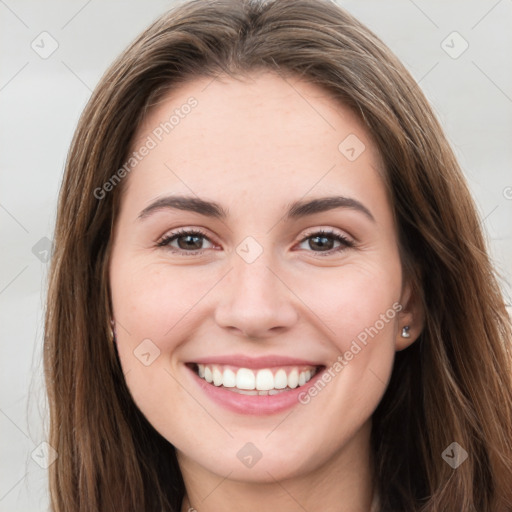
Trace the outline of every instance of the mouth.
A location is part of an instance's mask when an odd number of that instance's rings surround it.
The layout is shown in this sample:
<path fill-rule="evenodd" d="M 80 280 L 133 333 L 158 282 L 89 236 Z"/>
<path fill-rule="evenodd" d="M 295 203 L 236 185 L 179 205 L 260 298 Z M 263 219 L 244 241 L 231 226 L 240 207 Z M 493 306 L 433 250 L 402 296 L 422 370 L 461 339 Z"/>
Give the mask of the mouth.
<path fill-rule="evenodd" d="M 187 363 L 188 367 L 202 380 L 211 386 L 242 395 L 263 396 L 272 396 L 292 391 L 304 386 L 316 375 L 323 370 L 326 366 L 298 365 L 277 366 L 255 369 L 222 364 Z"/>

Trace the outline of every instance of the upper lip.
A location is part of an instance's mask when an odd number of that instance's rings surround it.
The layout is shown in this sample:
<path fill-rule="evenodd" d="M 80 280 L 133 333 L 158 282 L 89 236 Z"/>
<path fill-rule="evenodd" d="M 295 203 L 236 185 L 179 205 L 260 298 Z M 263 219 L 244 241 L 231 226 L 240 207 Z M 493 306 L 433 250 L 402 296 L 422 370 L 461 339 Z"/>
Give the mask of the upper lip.
<path fill-rule="evenodd" d="M 243 355 L 222 355 L 216 356 L 202 357 L 191 362 L 199 364 L 214 364 L 235 366 L 241 368 L 248 368 L 257 369 L 284 366 L 314 366 L 312 367 L 322 366 L 322 364 L 320 363 L 308 360 L 276 355 L 271 355 L 256 357 L 251 357 Z"/>

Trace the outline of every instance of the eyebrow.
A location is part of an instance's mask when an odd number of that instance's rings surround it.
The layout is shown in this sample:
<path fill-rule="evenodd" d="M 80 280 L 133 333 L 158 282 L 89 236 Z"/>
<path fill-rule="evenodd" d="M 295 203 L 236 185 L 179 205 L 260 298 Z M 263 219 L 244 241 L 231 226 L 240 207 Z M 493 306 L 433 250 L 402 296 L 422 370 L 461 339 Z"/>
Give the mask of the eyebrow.
<path fill-rule="evenodd" d="M 196 197 L 184 196 L 165 196 L 157 199 L 142 210 L 137 219 L 143 219 L 158 211 L 169 209 L 177 209 L 196 213 L 221 220 L 225 220 L 229 215 L 229 211 L 225 209 L 217 202 L 204 200 Z M 349 209 L 361 212 L 372 221 L 376 221 L 369 209 L 360 202 L 352 198 L 341 196 L 331 196 L 308 200 L 301 200 L 293 202 L 288 205 L 288 209 L 285 215 L 285 220 L 296 219 L 315 214 L 339 208 Z"/>

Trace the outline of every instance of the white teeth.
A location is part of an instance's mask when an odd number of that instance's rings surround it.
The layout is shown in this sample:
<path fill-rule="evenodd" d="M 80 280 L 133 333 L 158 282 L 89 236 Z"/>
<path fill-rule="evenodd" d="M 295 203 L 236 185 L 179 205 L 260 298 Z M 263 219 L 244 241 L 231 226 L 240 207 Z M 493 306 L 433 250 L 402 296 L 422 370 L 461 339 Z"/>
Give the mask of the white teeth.
<path fill-rule="evenodd" d="M 232 388 L 236 386 L 236 377 L 235 373 L 231 370 L 229 369 L 225 369 L 223 375 L 223 386 L 226 387 Z"/>
<path fill-rule="evenodd" d="M 219 386 L 223 384 L 223 374 L 219 369 L 215 367 L 213 370 L 213 383 L 215 386 Z"/>
<path fill-rule="evenodd" d="M 287 370 L 280 368 L 276 370 L 267 369 L 253 370 L 245 368 L 234 369 L 220 365 L 197 364 L 197 373 L 199 377 L 218 387 L 222 386 L 233 391 L 239 391 L 243 394 L 258 395 L 273 395 L 285 390 L 289 390 L 304 385 L 316 374 L 316 370 L 312 368 L 301 371 L 296 367 L 292 367 Z"/>
<path fill-rule="evenodd" d="M 254 373 L 250 370 L 245 368 L 241 368 L 237 371 L 236 378 L 236 388 L 244 390 L 251 390 L 255 389 L 255 378 Z"/>
<path fill-rule="evenodd" d="M 297 369 L 293 369 L 288 376 L 288 386 L 293 389 L 297 387 L 299 383 L 299 377 Z"/>
<path fill-rule="evenodd" d="M 285 370 L 281 369 L 279 369 L 276 373 L 274 377 L 274 388 L 277 389 L 283 389 L 287 387 L 288 383 L 288 379 Z"/>
<path fill-rule="evenodd" d="M 257 371 L 256 382 L 256 389 L 261 391 L 266 390 L 274 389 L 274 377 L 270 369 L 265 369 Z"/>

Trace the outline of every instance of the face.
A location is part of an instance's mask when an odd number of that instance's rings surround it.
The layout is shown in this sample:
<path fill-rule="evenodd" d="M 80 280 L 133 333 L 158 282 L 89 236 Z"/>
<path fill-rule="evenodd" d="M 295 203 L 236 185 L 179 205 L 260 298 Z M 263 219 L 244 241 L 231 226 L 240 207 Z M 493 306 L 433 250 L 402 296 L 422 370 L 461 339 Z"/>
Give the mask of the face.
<path fill-rule="evenodd" d="M 110 282 L 119 356 L 133 400 L 155 429 L 176 447 L 181 467 L 247 481 L 268 481 L 305 475 L 356 456 L 367 446 L 372 414 L 382 397 L 392 369 L 394 354 L 416 339 L 413 315 L 407 306 L 411 294 L 403 279 L 392 211 L 382 177 L 382 162 L 373 142 L 358 118 L 314 85 L 269 74 L 258 74 L 245 79 L 200 79 L 181 86 L 151 110 L 138 130 L 132 150 L 139 152 L 127 176 L 110 259 Z M 404 324 L 411 325 L 409 339 L 400 336 Z"/>

